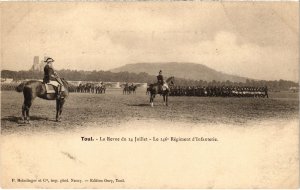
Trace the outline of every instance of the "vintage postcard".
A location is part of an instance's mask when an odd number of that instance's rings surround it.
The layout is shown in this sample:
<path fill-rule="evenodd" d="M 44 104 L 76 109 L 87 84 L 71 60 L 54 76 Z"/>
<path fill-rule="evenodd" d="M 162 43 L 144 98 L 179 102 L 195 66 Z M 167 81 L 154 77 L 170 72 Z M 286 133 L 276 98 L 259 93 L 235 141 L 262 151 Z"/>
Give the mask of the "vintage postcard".
<path fill-rule="evenodd" d="M 1 188 L 105 188 L 109 189 L 136 188 L 285 188 L 299 188 L 299 3 L 286 1 L 280 2 L 233 2 L 185 1 L 139 2 L 118 1 L 114 2 L 1 2 L 1 161 Z"/>

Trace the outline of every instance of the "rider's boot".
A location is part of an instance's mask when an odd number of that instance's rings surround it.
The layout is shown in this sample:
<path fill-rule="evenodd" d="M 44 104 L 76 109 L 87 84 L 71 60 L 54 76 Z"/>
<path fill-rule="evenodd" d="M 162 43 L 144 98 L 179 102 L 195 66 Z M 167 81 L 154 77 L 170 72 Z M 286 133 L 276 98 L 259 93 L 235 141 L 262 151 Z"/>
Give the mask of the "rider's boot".
<path fill-rule="evenodd" d="M 161 85 L 159 85 L 158 92 L 160 95 L 161 96 L 162 96 L 163 88 L 163 86 Z"/>

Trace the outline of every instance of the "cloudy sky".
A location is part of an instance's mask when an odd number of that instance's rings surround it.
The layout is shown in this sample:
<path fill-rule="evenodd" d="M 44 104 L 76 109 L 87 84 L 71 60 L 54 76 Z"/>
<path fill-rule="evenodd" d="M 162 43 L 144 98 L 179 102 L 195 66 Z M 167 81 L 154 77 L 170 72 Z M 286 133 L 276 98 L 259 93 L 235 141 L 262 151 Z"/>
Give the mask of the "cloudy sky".
<path fill-rule="evenodd" d="M 254 2 L 229 2 L 225 3 L 215 2 L 162 2 L 152 3 L 148 2 L 82 3 L 28 3 L 14 2 L 14 3 L 1 3 L 1 69 L 20 70 L 28 70 L 33 63 L 33 56 L 37 55 L 41 57 L 50 56 L 55 59 L 54 68 L 59 69 L 98 70 L 109 70 L 129 63 L 144 62 L 191 62 L 203 64 L 222 72 L 253 78 L 271 80 L 286 79 L 298 82 L 299 43 L 299 14 L 297 2 L 276 2 L 270 3 Z"/>

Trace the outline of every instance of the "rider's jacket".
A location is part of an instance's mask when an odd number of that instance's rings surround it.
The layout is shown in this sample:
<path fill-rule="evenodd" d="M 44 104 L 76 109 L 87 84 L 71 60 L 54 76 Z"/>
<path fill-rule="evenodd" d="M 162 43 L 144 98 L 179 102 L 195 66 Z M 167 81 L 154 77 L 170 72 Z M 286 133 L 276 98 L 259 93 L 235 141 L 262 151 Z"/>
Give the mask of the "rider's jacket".
<path fill-rule="evenodd" d="M 163 80 L 164 82 L 163 77 L 162 75 L 158 75 L 157 78 L 158 84 L 164 85 L 163 84 Z"/>
<path fill-rule="evenodd" d="M 51 78 L 52 75 L 53 77 L 55 73 L 54 72 L 53 68 L 51 67 L 47 64 L 44 68 L 44 75 L 43 82 L 45 83 L 49 83 Z"/>

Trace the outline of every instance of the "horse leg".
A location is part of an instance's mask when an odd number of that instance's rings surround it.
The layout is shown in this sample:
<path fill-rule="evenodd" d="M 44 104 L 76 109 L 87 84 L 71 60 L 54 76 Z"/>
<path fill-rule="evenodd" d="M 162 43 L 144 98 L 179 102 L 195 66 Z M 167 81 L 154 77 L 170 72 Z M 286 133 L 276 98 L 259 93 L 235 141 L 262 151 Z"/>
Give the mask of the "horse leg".
<path fill-rule="evenodd" d="M 31 100 L 27 107 L 26 112 L 27 118 L 27 122 L 30 123 L 30 113 L 29 115 L 31 104 L 32 106 L 32 104 Z"/>
<path fill-rule="evenodd" d="M 166 95 L 166 106 L 168 106 L 168 95 Z"/>
<path fill-rule="evenodd" d="M 25 101 L 22 106 L 22 120 L 24 124 L 25 122 L 26 119 L 27 121 L 26 110 Z"/>
<path fill-rule="evenodd" d="M 60 114 L 59 112 L 60 116 L 62 114 L 63 106 L 65 102 L 65 99 L 63 99 L 61 100 L 60 109 Z"/>
<path fill-rule="evenodd" d="M 154 99 L 154 95 L 150 93 L 150 104 L 152 108 L 154 105 L 153 103 Z"/>
<path fill-rule="evenodd" d="M 22 118 L 24 124 L 27 120 L 28 124 L 30 121 L 30 117 L 29 113 L 31 105 L 32 105 L 32 101 L 30 100 L 25 100 L 23 105 L 22 108 L 22 115 L 23 117 Z"/>
<path fill-rule="evenodd" d="M 32 94 L 32 90 L 29 88 L 24 88 L 23 92 L 24 98 L 24 102 L 22 108 L 22 112 L 23 118 L 22 118 L 25 124 L 26 120 L 29 123 L 30 118 L 29 111 L 32 104 L 33 98 Z"/>
<path fill-rule="evenodd" d="M 58 123 L 59 119 L 59 115 L 61 103 L 61 99 L 57 99 L 56 102 L 56 120 Z"/>
<path fill-rule="evenodd" d="M 64 102 L 65 104 L 65 99 L 60 99 L 59 101 L 58 99 L 59 109 L 58 111 L 57 109 L 57 114 L 56 121 L 60 121 L 61 120 L 61 116 L 63 108 Z"/>

